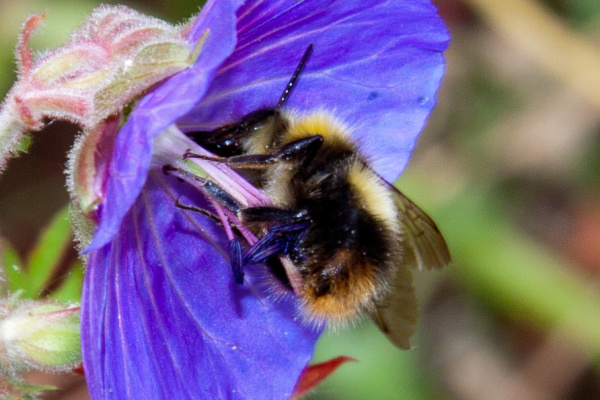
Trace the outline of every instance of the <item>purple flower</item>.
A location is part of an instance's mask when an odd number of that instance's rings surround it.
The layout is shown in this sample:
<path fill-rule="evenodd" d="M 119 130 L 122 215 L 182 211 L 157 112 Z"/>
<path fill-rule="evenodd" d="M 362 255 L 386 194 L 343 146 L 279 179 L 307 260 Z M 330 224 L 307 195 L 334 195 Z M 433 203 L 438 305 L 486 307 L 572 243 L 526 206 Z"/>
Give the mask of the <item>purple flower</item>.
<path fill-rule="evenodd" d="M 176 208 L 176 200 L 210 209 L 209 200 L 197 189 L 161 172 L 161 162 L 171 153 L 175 164 L 182 156 L 163 139 L 178 126 L 182 130 L 207 130 L 235 121 L 253 110 L 274 105 L 307 46 L 312 43 L 315 48 L 286 106 L 298 110 L 328 109 L 352 128 L 365 155 L 370 158 L 376 171 L 389 181 L 396 179 L 406 164 L 418 134 L 432 108 L 444 67 L 442 55 L 448 44 L 448 35 L 429 0 L 256 0 L 209 0 L 193 23 L 184 29 L 193 65 L 168 69 L 168 77 L 141 98 L 115 138 L 118 118 L 108 118 L 109 112 L 91 120 L 72 118 L 88 128 L 94 140 L 82 141 L 73 152 L 72 192 L 77 192 L 78 176 L 85 176 L 88 200 L 80 209 L 97 220 L 97 227 L 86 251 L 89 256 L 82 300 L 82 339 L 84 367 L 92 398 L 288 399 L 300 374 L 310 358 L 321 329 L 307 326 L 298 316 L 294 294 L 274 296 L 268 271 L 262 266 L 247 267 L 244 285 L 235 284 L 228 255 L 228 241 L 222 227 L 204 215 Z M 79 154 L 93 154 L 92 173 L 81 165 Z M 180 49 L 180 38 L 170 33 L 170 47 Z M 127 101 L 138 92 L 126 94 Z"/>

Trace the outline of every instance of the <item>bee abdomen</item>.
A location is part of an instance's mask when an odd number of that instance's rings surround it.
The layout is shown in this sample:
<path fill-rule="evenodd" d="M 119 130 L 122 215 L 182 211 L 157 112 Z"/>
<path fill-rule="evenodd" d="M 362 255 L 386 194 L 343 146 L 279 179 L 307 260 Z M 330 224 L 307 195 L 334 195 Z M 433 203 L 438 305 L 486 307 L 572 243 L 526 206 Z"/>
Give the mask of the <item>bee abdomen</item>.
<path fill-rule="evenodd" d="M 385 271 L 379 266 L 373 264 L 365 257 L 352 249 L 343 248 L 337 250 L 327 259 L 312 259 L 303 265 L 303 289 L 304 309 L 309 320 L 319 322 L 327 320 L 338 324 L 355 319 L 365 312 L 375 308 L 374 300 L 387 290 L 383 276 Z"/>

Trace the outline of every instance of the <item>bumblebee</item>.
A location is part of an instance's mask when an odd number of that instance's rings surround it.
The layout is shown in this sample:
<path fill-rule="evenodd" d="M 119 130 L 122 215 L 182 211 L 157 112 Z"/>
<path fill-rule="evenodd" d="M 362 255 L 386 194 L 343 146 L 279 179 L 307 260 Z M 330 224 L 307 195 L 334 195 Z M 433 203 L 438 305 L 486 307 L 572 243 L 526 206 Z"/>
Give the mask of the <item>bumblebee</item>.
<path fill-rule="evenodd" d="M 185 157 L 196 157 L 224 163 L 242 172 L 273 201 L 273 206 L 250 207 L 236 210 L 242 223 L 258 232 L 265 232 L 261 239 L 246 252 L 241 264 L 261 263 L 286 254 L 294 265 L 299 285 L 293 285 L 302 302 L 302 311 L 306 320 L 317 323 L 330 322 L 343 325 L 367 313 L 397 347 L 410 348 L 409 340 L 416 326 L 418 311 L 412 281 L 411 269 L 439 269 L 450 263 L 450 254 L 444 238 L 431 218 L 404 195 L 383 179 L 373 170 L 350 135 L 351 129 L 326 111 L 306 113 L 285 109 L 285 102 L 312 50 L 312 44 L 306 51 L 275 107 L 255 111 L 237 121 L 214 130 L 187 133 L 195 142 L 216 155 L 211 157 L 189 153 Z"/>

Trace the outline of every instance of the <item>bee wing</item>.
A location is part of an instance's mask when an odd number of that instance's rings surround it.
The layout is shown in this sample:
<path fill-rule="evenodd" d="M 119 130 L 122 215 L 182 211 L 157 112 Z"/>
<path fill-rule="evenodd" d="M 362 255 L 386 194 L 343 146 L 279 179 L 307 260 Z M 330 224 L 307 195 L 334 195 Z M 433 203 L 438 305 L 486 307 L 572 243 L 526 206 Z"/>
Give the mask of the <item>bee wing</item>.
<path fill-rule="evenodd" d="M 418 308 L 414 289 L 412 283 L 412 272 L 407 268 L 402 265 L 398 270 L 394 281 L 386 298 L 377 303 L 374 311 L 370 312 L 370 316 L 390 341 L 400 348 L 405 349 L 410 349 L 410 338 L 414 332 L 416 327 L 418 316 Z"/>
<path fill-rule="evenodd" d="M 399 220 L 404 232 L 403 246 L 404 250 L 402 265 L 399 266 L 394 280 L 391 284 L 389 294 L 383 299 L 377 302 L 375 310 L 369 314 L 381 330 L 395 345 L 403 349 L 410 349 L 409 341 L 416 328 L 418 313 L 417 303 L 413 286 L 411 269 L 439 269 L 450 263 L 451 259 L 448 247 L 442 235 L 433 220 L 422 210 L 403 194 L 392 187 L 396 200 L 400 216 Z"/>
<path fill-rule="evenodd" d="M 404 231 L 404 265 L 414 268 L 423 269 L 441 269 L 450 263 L 451 259 L 450 253 L 444 238 L 433 220 L 422 210 L 402 193 L 394 188 L 394 191 L 400 216 L 399 220 Z"/>

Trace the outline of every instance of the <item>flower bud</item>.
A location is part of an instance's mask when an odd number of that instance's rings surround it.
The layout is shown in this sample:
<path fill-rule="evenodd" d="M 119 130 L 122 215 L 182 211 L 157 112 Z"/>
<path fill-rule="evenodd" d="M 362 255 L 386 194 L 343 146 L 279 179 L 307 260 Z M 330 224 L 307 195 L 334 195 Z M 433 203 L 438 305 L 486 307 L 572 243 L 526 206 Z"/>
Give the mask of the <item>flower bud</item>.
<path fill-rule="evenodd" d="M 119 127 L 119 118 L 115 116 L 106 119 L 79 137 L 69 155 L 68 174 L 67 185 L 73 201 L 75 205 L 82 214 L 94 220 L 92 213 L 103 198 L 105 185 L 108 174 L 108 168 L 112 155 L 114 143 Z"/>
<path fill-rule="evenodd" d="M 30 16 L 23 26 L 17 49 L 19 79 L 8 94 L 0 112 L 0 125 L 4 128 L 0 133 L 0 171 L 9 155 L 16 152 L 19 141 L 25 132 L 43 129 L 45 118 L 66 120 L 78 124 L 86 130 L 93 129 L 98 123 L 112 115 L 117 114 L 130 102 L 156 83 L 193 64 L 203 41 L 194 45 L 186 40 L 186 26 L 174 26 L 158 19 L 143 15 L 123 6 L 101 6 L 94 10 L 87 21 L 74 31 L 66 44 L 43 55 L 35 61 L 28 47 L 28 41 L 35 29 L 43 22 L 46 14 Z"/>
<path fill-rule="evenodd" d="M 12 375 L 32 369 L 36 369 L 55 372 L 69 370 L 74 366 L 81 362 L 80 337 L 80 307 L 73 305 L 67 305 L 52 301 L 42 301 L 20 300 L 13 298 L 3 299 L 0 305 L 0 357 L 1 363 L 0 367 L 4 372 Z"/>

